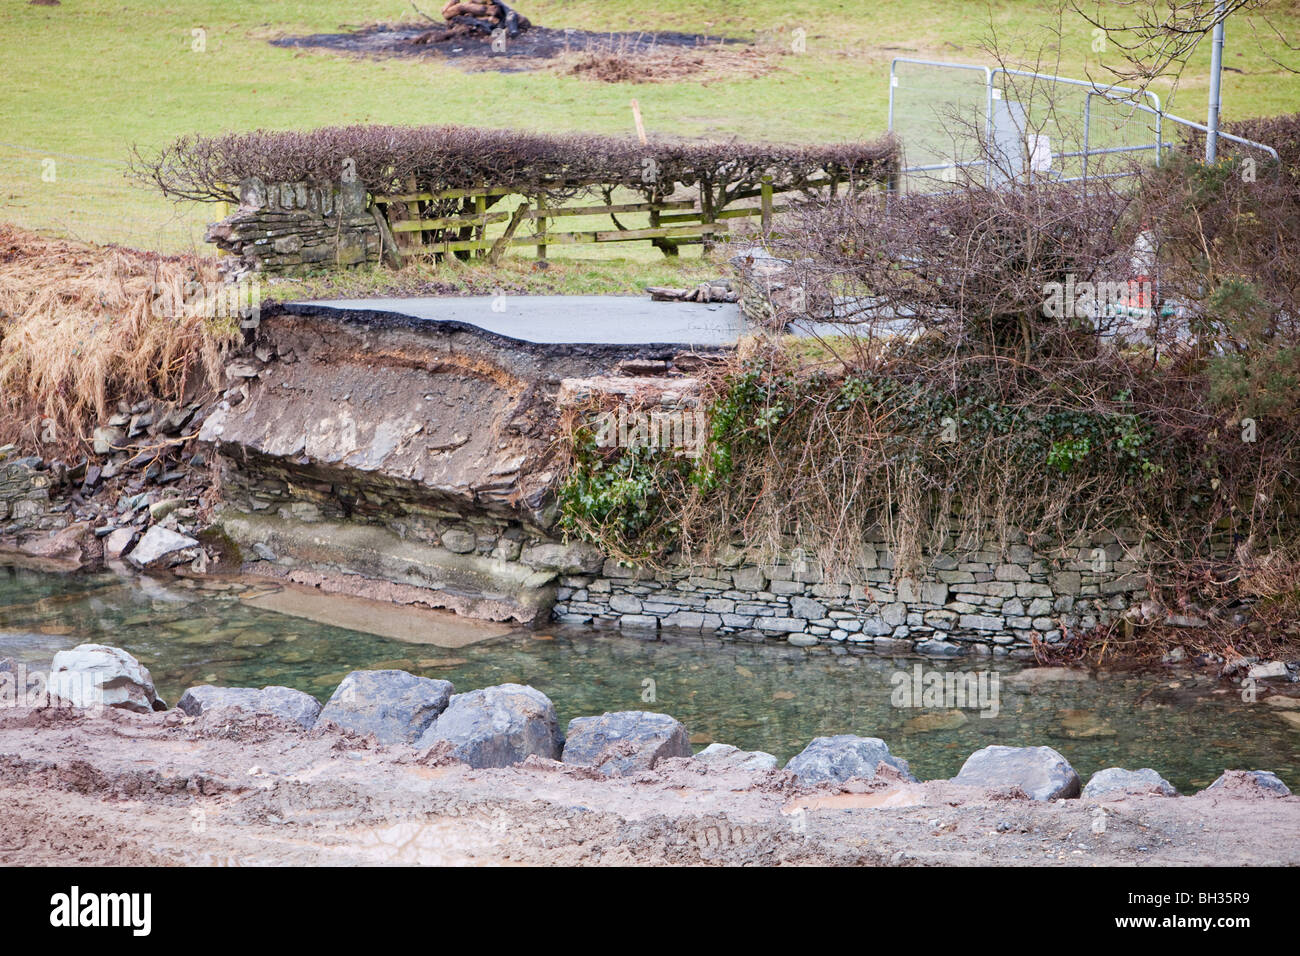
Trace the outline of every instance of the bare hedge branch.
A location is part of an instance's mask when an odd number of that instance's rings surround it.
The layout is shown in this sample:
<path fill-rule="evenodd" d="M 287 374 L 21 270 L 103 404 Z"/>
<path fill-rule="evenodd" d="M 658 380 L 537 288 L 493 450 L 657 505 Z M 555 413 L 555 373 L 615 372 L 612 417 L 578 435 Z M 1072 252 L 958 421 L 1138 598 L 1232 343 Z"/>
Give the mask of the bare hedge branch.
<path fill-rule="evenodd" d="M 675 184 L 700 188 L 706 204 L 720 209 L 739 194 L 757 188 L 766 174 L 779 189 L 798 189 L 830 176 L 846 186 L 878 184 L 897 168 L 897 155 L 892 139 L 830 145 L 796 145 L 654 141 L 645 146 L 632 139 L 576 134 L 554 135 L 454 126 L 397 127 L 356 125 L 303 132 L 262 130 L 209 137 L 186 135 L 153 156 L 133 150 L 132 175 L 177 200 L 236 201 L 238 182 L 252 176 L 267 182 L 338 182 L 346 160 L 352 160 L 357 177 L 373 192 L 401 191 L 412 177 L 422 188 L 435 191 L 491 185 L 504 186 L 523 194 L 557 199 L 597 184 L 631 187 L 651 198 L 671 193 Z"/>

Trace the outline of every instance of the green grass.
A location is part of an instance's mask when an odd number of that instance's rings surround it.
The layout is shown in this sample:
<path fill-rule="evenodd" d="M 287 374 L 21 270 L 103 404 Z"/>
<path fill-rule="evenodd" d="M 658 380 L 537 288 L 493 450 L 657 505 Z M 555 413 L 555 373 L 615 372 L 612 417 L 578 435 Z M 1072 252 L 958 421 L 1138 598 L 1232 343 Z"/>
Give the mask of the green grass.
<path fill-rule="evenodd" d="M 545 270 L 538 269 L 534 261 L 521 255 L 503 259 L 499 266 L 455 260 L 435 266 L 427 260 L 409 263 L 398 271 L 377 267 L 291 278 L 270 279 L 263 295 L 269 300 L 285 301 L 318 298 L 356 298 L 387 295 L 497 294 L 498 290 L 509 294 L 642 295 L 647 286 L 691 287 L 721 274 L 719 263 L 699 256 L 673 261 L 652 250 L 655 257 L 645 260 L 624 257 L 595 260 L 550 259 Z M 633 247 L 622 246 L 624 253 Z"/>
<path fill-rule="evenodd" d="M 788 52 L 795 28 L 807 31 L 807 53 L 775 55 L 776 69 L 760 77 L 703 83 L 604 84 L 543 69 L 518 73 L 472 72 L 431 59 L 367 59 L 272 47 L 269 38 L 414 17 L 405 0 L 330 2 L 174 0 L 167 4 L 70 0 L 50 8 L 12 0 L 0 9 L 0 58 L 7 82 L 0 96 L 0 142 L 0 160 L 0 218 L 98 241 L 114 240 L 171 250 L 196 246 L 213 209 L 178 209 L 122 180 L 120 164 L 132 143 L 154 149 L 185 133 L 363 123 L 461 123 L 551 131 L 633 132 L 629 100 L 637 97 L 651 133 L 690 137 L 737 137 L 787 142 L 848 140 L 876 136 L 887 128 L 889 58 L 915 56 L 963 62 L 992 62 L 981 48 L 992 22 L 1003 36 L 1031 50 L 1052 46 L 1044 69 L 1069 76 L 1100 75 L 1086 23 L 1066 20 L 1057 45 L 1049 1 L 1001 0 L 988 6 L 976 0 L 879 0 L 868 5 L 818 0 L 792 5 L 782 0 L 658 0 L 654 4 L 609 0 L 523 0 L 517 5 L 538 24 L 601 30 L 667 29 L 742 37 Z M 1300 78 L 1279 69 L 1265 56 L 1292 57 L 1276 40 L 1261 49 L 1240 14 L 1229 29 L 1225 74 L 1225 116 L 1230 119 L 1300 110 Z M 1196 119 L 1203 118 L 1209 53 L 1207 44 L 1190 65 L 1172 108 Z M 646 244 L 553 251 L 558 258 L 593 256 L 651 264 L 660 254 Z M 1274 16 L 1281 28 L 1300 34 L 1300 7 L 1284 3 L 1292 12 Z M 57 182 L 43 182 L 41 160 L 54 159 Z M 206 30 L 206 51 L 191 50 L 194 28 Z M 111 161 L 99 164 L 55 153 Z"/>

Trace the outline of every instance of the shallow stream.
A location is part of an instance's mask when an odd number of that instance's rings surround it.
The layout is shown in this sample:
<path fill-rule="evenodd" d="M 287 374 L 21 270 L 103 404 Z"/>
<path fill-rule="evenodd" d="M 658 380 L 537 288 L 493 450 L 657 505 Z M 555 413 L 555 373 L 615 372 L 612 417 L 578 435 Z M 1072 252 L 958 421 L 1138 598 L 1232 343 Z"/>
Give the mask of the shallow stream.
<path fill-rule="evenodd" d="M 1270 769 L 1300 792 L 1300 709 L 1243 700 L 1238 688 L 1198 672 L 1112 670 L 1074 680 L 1043 680 L 1022 664 L 981 658 L 951 661 L 861 653 L 843 647 L 806 649 L 730 642 L 710 635 L 649 639 L 556 627 L 527 631 L 372 607 L 347 606 L 328 623 L 331 599 L 308 594 L 305 601 L 326 611 L 315 620 L 269 609 L 302 607 L 304 597 L 275 584 L 73 575 L 0 567 L 0 654 L 45 670 L 56 651 L 91 641 L 127 649 L 150 668 L 160 695 L 173 706 L 184 688 L 201 683 L 241 686 L 287 685 L 325 699 L 349 670 L 395 668 L 453 681 L 460 691 L 505 682 L 529 683 L 551 697 L 562 720 L 626 708 L 664 711 L 684 722 L 698 748 L 714 740 L 773 753 L 784 762 L 815 736 L 842 733 L 882 737 L 921 779 L 953 776 L 970 752 L 990 744 L 1051 746 L 1066 756 L 1083 778 L 1106 766 L 1153 767 L 1184 792 L 1206 786 L 1224 769 Z M 902 687 L 923 687 L 930 674 L 985 672 L 985 690 L 998 692 L 966 707 L 901 707 Z"/>

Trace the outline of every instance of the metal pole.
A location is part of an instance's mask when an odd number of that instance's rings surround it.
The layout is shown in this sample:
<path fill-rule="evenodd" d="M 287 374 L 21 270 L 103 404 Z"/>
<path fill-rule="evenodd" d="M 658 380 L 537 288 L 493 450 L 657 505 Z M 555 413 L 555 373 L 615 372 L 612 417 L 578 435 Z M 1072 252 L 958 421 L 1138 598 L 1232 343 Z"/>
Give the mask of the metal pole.
<path fill-rule="evenodd" d="M 1089 140 L 1091 103 L 1092 93 L 1090 90 L 1086 95 L 1085 100 L 1083 142 L 1082 169 L 1082 177 L 1085 183 L 1088 175 L 1089 155 Z"/>
<path fill-rule="evenodd" d="M 1162 160 L 1162 121 L 1163 115 L 1160 103 L 1159 97 L 1155 94 L 1148 91 L 1146 95 L 1152 98 L 1155 105 L 1154 107 L 1156 119 L 1156 165 L 1160 167 Z"/>
<path fill-rule="evenodd" d="M 1220 89 L 1225 28 L 1224 24 L 1225 8 L 1224 0 L 1217 0 L 1215 8 L 1216 22 L 1214 26 L 1212 46 L 1212 55 L 1206 147 L 1206 163 L 1216 163 L 1220 107 L 1221 103 Z"/>

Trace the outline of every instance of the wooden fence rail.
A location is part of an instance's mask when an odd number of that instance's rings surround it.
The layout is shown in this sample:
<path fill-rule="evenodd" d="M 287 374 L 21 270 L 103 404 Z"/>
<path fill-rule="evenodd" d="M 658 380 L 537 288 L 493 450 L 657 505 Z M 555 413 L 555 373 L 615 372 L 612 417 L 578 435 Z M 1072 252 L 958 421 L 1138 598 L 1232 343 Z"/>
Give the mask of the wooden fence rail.
<path fill-rule="evenodd" d="M 497 255 L 506 247 L 536 246 L 537 258 L 545 260 L 549 245 L 639 241 L 652 241 L 667 254 L 674 254 L 678 245 L 707 241 L 730 230 L 729 220 L 758 218 L 761 232 L 770 232 L 774 215 L 792 207 L 775 203 L 774 196 L 786 190 L 775 188 L 768 176 L 759 188 L 735 194 L 730 201 L 758 198 L 758 205 L 727 208 L 707 213 L 699 199 L 689 199 L 548 207 L 543 197 L 526 197 L 507 187 L 490 186 L 437 192 L 421 191 L 409 180 L 406 193 L 372 195 L 372 201 L 386 220 L 399 257 L 461 255 Z M 551 224 L 573 217 L 628 214 L 649 213 L 649 225 L 645 228 L 626 228 L 615 222 L 616 228 L 600 230 L 556 230 Z M 525 210 L 491 211 L 489 207 L 511 195 L 521 195 Z M 828 187 L 833 196 L 839 183 L 826 177 L 806 184 L 802 189 Z M 487 237 L 488 226 L 507 224 L 503 235 Z M 532 224 L 530 234 L 514 235 L 521 220 Z"/>

